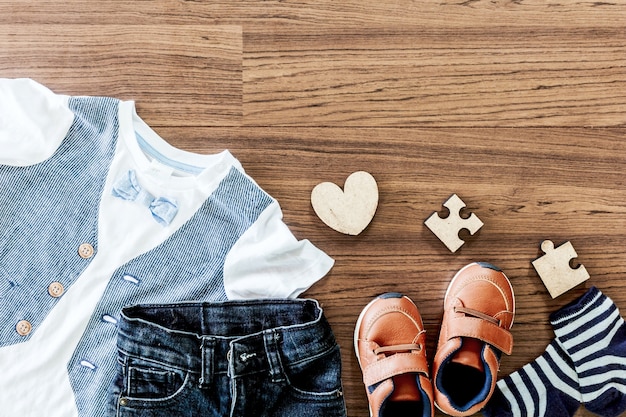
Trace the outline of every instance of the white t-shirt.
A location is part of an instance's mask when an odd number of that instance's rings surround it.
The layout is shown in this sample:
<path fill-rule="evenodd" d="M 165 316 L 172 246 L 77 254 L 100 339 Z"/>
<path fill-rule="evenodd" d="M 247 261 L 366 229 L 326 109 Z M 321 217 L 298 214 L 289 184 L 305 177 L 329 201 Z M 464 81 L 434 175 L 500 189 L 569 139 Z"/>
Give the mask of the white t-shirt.
<path fill-rule="evenodd" d="M 139 118 L 132 101 L 118 102 L 115 126 L 119 126 L 113 155 L 107 170 L 102 193 L 98 196 L 97 247 L 88 264 L 71 284 L 56 291 L 53 307 L 29 306 L 34 310 L 47 309 L 38 323 L 7 322 L 0 324 L 27 334 L 15 336 L 18 341 L 0 340 L 0 415 L 4 417 L 54 416 L 68 417 L 81 415 L 68 374 L 69 363 L 81 340 L 91 337 L 89 324 L 96 306 L 106 301 L 107 288 L 113 274 L 130 261 L 159 248 L 178 231 L 178 236 L 225 179 L 234 172 L 268 198 L 268 204 L 229 248 L 222 264 L 217 266 L 223 276 L 223 293 L 227 299 L 276 298 L 296 297 L 325 275 L 333 265 L 333 260 L 306 240 L 297 240 L 282 220 L 282 213 L 277 202 L 262 191 L 243 170 L 239 162 L 227 151 L 211 155 L 194 154 L 172 147 Z M 3 175 L 20 175 L 21 170 L 54 159 L 60 146 L 78 122 L 70 104 L 75 98 L 55 94 L 40 84 L 28 79 L 10 80 L 0 79 L 0 185 Z M 133 172 L 141 188 L 152 196 L 165 196 L 177 206 L 177 213 L 167 226 L 154 220 L 147 205 L 115 197 L 112 188 L 129 172 Z M 0 230 L 0 243 L 14 247 L 21 244 L 19 236 Z M 16 202 L 7 200 L 0 188 L 0 216 L 6 215 Z M 46 289 L 54 277 L 37 277 L 28 284 Z M 1 290 L 17 291 L 8 277 L 7 284 L 0 284 L 0 303 L 7 302 Z M 8 275 L 13 273 L 8 266 L 12 262 L 0 253 L 0 267 Z M 163 302 L 170 302 L 167 286 L 163 286 Z M 114 322 L 117 312 L 108 311 L 109 322 Z M 12 305 L 3 305 L 0 310 L 11 311 Z M 150 302 L 162 295 L 153 291 Z M 60 199 L 71 205 L 71 195 Z M 97 395 L 106 396 L 101 388 Z M 47 220 L 63 222 L 63 218 Z"/>

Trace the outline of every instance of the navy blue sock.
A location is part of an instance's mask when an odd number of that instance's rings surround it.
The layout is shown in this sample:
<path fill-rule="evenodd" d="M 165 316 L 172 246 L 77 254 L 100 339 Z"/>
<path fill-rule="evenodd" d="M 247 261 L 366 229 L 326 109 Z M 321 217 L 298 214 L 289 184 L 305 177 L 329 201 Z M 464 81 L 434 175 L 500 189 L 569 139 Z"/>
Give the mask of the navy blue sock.
<path fill-rule="evenodd" d="M 498 381 L 493 395 L 483 412 L 486 417 L 524 417 L 528 416 L 543 417 L 572 417 L 581 404 L 581 399 L 575 370 L 569 357 L 555 340 L 548 346 L 543 354 L 517 371 Z"/>
<path fill-rule="evenodd" d="M 617 308 L 610 298 L 601 293 L 597 288 L 592 287 L 585 295 L 551 315 L 551 321 L 558 341 L 571 359 L 578 376 L 582 401 L 586 409 L 603 417 L 615 417 L 626 411 L 626 326 Z"/>

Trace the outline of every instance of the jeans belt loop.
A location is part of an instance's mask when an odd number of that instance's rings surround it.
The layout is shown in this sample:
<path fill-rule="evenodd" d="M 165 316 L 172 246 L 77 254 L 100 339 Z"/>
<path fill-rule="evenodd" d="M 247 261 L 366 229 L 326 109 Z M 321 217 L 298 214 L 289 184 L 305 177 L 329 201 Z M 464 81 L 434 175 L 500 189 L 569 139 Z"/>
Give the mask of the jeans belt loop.
<path fill-rule="evenodd" d="M 276 330 L 271 330 L 264 333 L 264 342 L 266 354 L 269 363 L 271 380 L 276 383 L 285 381 L 286 380 L 280 357 L 280 349 L 279 345 L 281 341 L 281 334 Z"/>
<path fill-rule="evenodd" d="M 199 380 L 199 384 L 200 388 L 205 388 L 211 385 L 213 376 L 213 372 L 215 344 L 215 339 L 207 337 L 202 337 L 201 350 L 202 365 L 201 366 L 201 375 Z"/>

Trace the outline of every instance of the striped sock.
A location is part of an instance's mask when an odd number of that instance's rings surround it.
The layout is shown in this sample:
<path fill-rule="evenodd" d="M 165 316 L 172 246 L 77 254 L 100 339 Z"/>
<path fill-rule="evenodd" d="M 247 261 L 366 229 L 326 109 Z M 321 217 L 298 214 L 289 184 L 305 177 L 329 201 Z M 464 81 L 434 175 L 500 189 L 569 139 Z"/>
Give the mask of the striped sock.
<path fill-rule="evenodd" d="M 482 412 L 487 417 L 572 417 L 581 404 L 576 373 L 569 358 L 554 339 L 548 346 L 543 354 L 517 371 L 498 381 L 495 392 L 486 407 Z"/>
<path fill-rule="evenodd" d="M 626 411 L 626 327 L 616 305 L 596 288 L 592 287 L 588 292 L 577 300 L 554 313 L 550 318 L 558 341 L 571 358 L 578 377 L 583 402 L 588 410 L 604 417 L 615 417 Z"/>

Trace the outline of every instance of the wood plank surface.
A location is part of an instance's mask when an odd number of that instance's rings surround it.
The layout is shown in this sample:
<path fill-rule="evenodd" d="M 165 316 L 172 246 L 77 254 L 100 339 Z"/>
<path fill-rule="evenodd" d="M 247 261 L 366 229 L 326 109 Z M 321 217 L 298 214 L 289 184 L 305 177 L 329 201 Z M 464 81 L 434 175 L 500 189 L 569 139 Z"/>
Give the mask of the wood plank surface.
<path fill-rule="evenodd" d="M 512 280 L 517 300 L 513 355 L 503 357 L 500 375 L 504 376 L 540 355 L 553 336 L 547 316 L 594 284 L 626 311 L 626 6 L 623 2 L 546 1 L 276 0 L 156 1 L 0 0 L 0 77 L 32 77 L 60 94 L 113 96 L 136 101 L 139 114 L 173 145 L 192 152 L 213 153 L 229 148 L 255 180 L 282 204 L 285 221 L 299 239 L 308 239 L 337 260 L 330 274 L 303 295 L 321 301 L 342 349 L 344 388 L 349 417 L 368 416 L 367 402 L 352 344 L 354 325 L 360 311 L 375 295 L 396 290 L 410 296 L 419 306 L 427 328 L 429 357 L 434 353 L 445 290 L 454 272 L 470 261 L 483 260 L 498 264 Z M 371 225 L 359 236 L 342 235 L 328 228 L 316 216 L 310 204 L 310 192 L 319 182 L 330 181 L 341 185 L 350 172 L 368 170 L 377 179 L 380 201 Z M 570 239 L 591 276 L 589 281 L 553 301 L 532 267 L 543 238 L 559 244 Z M 486 225 L 458 251 L 452 255 L 422 223 L 452 193 L 457 193 Z M 576 417 L 593 416 L 582 407 Z"/>
<path fill-rule="evenodd" d="M 624 106 L 626 86 L 626 35 L 622 28 L 467 27 L 424 28 L 418 27 L 367 30 L 328 29 L 303 33 L 297 28 L 245 33 L 244 112 L 246 123 L 262 120 L 269 125 L 320 126 L 588 126 L 624 125 L 626 121 Z"/>

